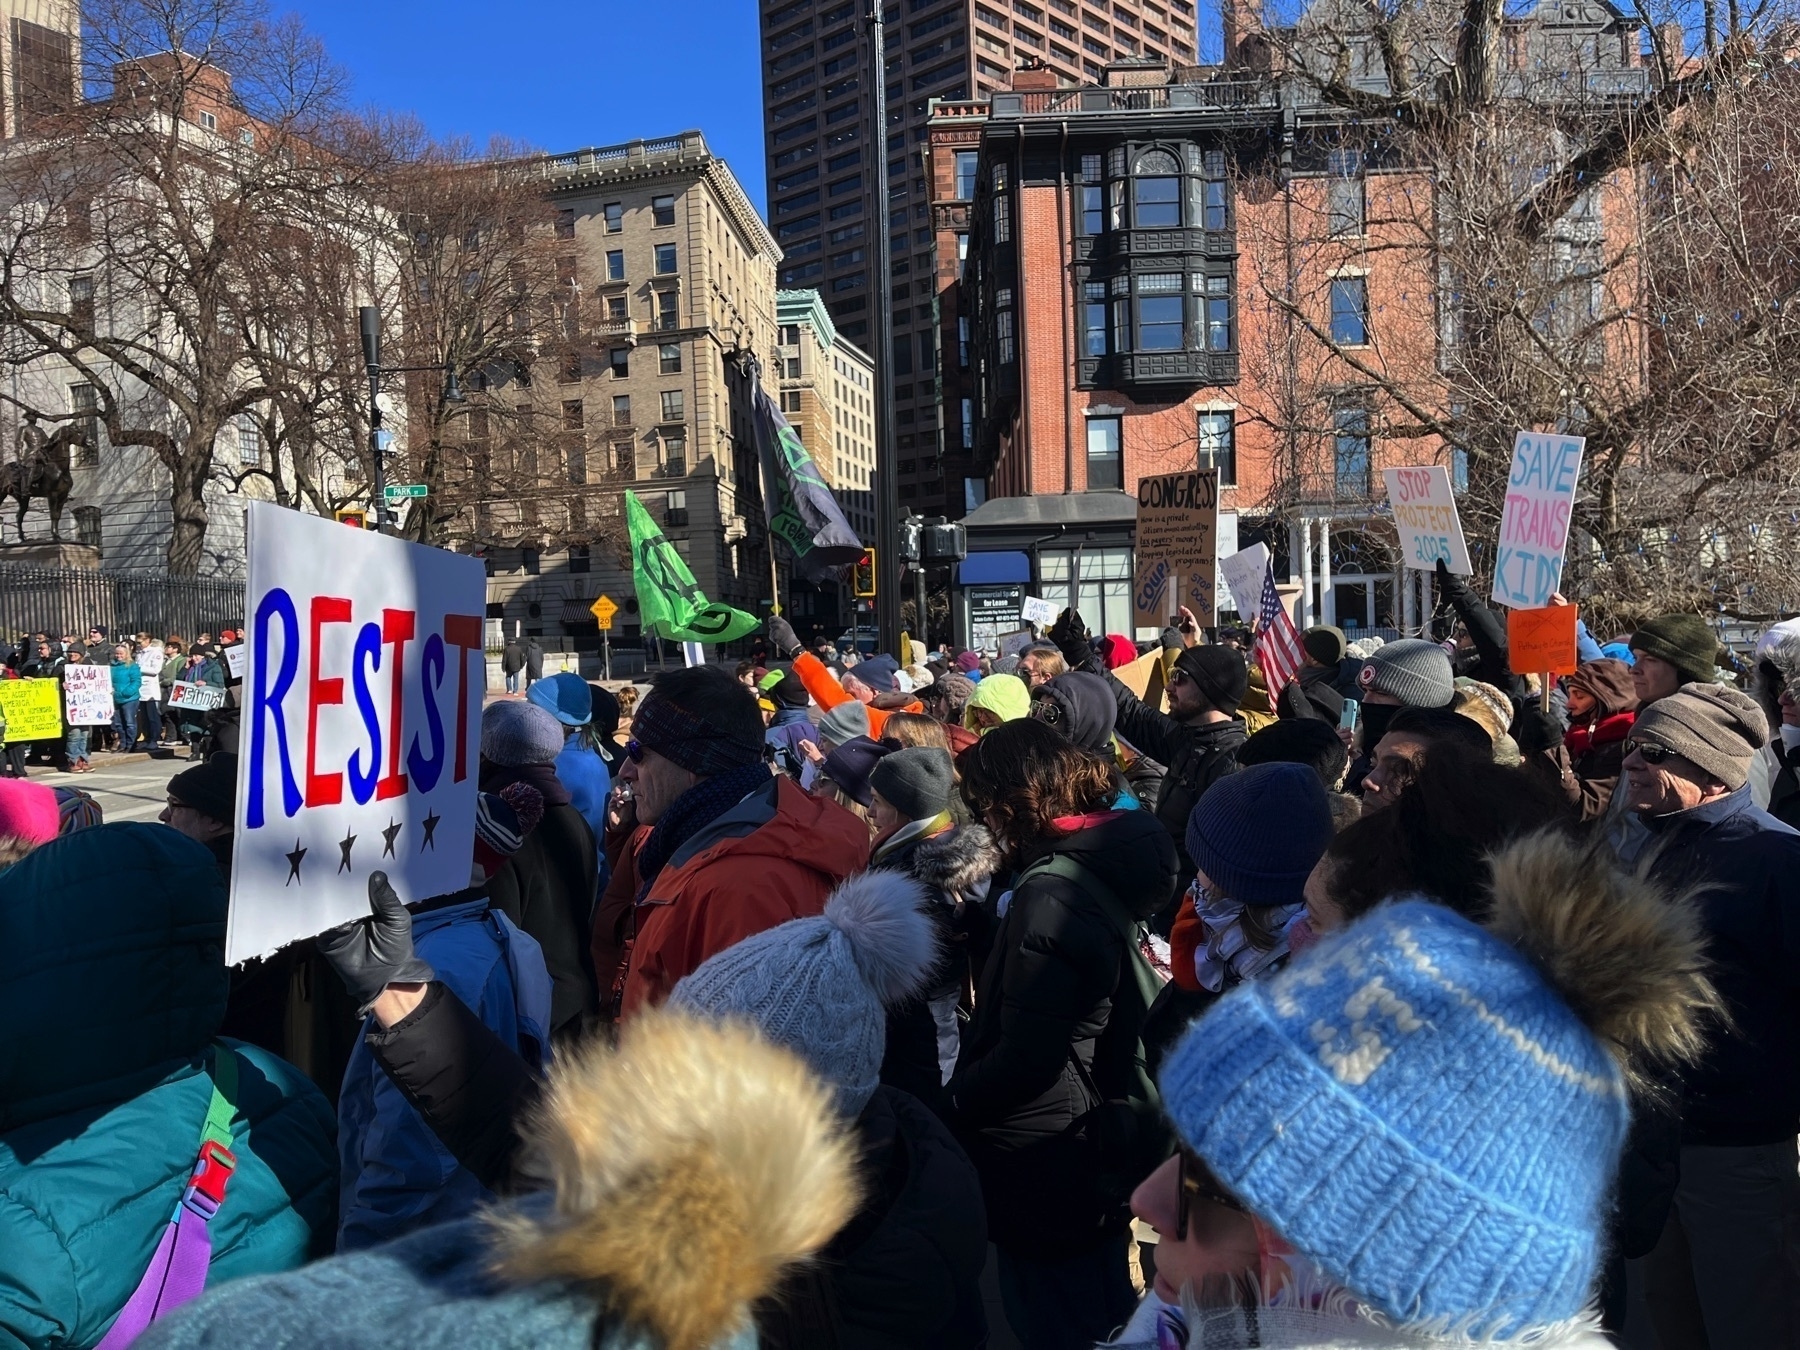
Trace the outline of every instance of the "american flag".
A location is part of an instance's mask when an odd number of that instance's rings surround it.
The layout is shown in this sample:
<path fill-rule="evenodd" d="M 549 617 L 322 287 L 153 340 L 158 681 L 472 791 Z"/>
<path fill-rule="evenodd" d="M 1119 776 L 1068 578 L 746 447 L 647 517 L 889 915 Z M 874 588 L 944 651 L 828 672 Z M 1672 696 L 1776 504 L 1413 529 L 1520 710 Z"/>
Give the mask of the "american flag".
<path fill-rule="evenodd" d="M 1264 675 L 1269 699 L 1274 700 L 1285 685 L 1294 679 L 1304 659 L 1301 637 L 1279 598 L 1271 566 L 1264 571 L 1260 612 L 1253 653 Z"/>

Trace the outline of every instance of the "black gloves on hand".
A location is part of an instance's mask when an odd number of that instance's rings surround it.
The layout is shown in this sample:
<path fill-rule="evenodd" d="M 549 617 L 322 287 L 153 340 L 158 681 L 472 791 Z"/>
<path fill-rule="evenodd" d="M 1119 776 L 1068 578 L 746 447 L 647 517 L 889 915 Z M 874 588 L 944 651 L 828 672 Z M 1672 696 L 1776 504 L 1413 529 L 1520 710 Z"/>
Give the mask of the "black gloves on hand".
<path fill-rule="evenodd" d="M 361 1008 L 367 1009 L 389 984 L 429 982 L 435 978 L 435 970 L 414 952 L 410 915 L 382 871 L 369 875 L 369 896 L 372 916 L 330 930 L 316 939 L 319 951 L 331 965 Z"/>
<path fill-rule="evenodd" d="M 1527 756 L 1551 750 L 1563 742 L 1565 729 L 1554 714 L 1545 712 L 1534 703 L 1521 709 L 1516 715 L 1511 732 L 1522 753 Z"/>
<path fill-rule="evenodd" d="M 1089 633 L 1078 612 L 1070 608 L 1063 610 L 1047 632 L 1048 639 L 1056 645 L 1071 669 L 1085 670 L 1092 669 L 1094 658 Z"/>
<path fill-rule="evenodd" d="M 768 621 L 768 635 L 780 659 L 791 661 L 800 654 L 803 648 L 795 630 L 785 617 L 773 614 Z"/>

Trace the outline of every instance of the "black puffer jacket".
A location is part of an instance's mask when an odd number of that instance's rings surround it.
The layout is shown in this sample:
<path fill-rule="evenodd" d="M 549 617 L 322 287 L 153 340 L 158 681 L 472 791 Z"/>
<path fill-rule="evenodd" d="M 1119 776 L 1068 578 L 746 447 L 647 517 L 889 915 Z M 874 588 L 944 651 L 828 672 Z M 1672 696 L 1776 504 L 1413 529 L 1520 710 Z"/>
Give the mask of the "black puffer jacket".
<path fill-rule="evenodd" d="M 1094 1069 L 1097 1043 L 1106 1029 L 1127 956 L 1119 925 L 1094 892 L 1060 876 L 1037 874 L 1011 894 L 982 977 L 950 1092 L 957 1129 L 982 1175 L 992 1237 L 998 1244 L 1051 1259 L 1087 1250 L 1108 1235 L 1109 1218 L 1090 1202 L 1080 1179 L 1069 1176 L 1068 1130 L 1097 1103 L 1083 1082 Z M 1060 841 L 1051 852 L 1069 857 L 1109 887 L 1140 921 L 1162 908 L 1174 891 L 1178 862 L 1166 831 L 1148 812 L 1116 812 Z M 1110 1097 L 1119 1085 L 1101 1082 L 1099 1090 Z"/>

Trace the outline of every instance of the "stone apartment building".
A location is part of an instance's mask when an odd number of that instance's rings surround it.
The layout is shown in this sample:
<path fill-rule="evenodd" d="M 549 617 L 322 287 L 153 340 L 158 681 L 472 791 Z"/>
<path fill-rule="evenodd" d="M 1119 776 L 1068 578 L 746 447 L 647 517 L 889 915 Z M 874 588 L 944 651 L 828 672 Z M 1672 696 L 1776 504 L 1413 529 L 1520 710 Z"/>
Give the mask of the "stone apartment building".
<path fill-rule="evenodd" d="M 509 381 L 481 397 L 522 400 L 532 408 L 527 447 L 536 457 L 538 487 L 481 503 L 459 530 L 465 545 L 484 553 L 490 575 L 488 615 L 506 631 L 574 639 L 598 635 L 589 605 L 604 592 L 621 604 L 611 636 L 634 642 L 640 633 L 622 506 L 624 490 L 635 491 L 711 598 L 755 613 L 767 606 L 771 573 L 750 424 L 752 354 L 761 359 L 769 383 L 777 338 L 775 274 L 780 252 L 725 162 L 711 152 L 699 131 L 549 156 L 543 170 L 562 254 L 557 261 L 580 313 L 572 351 L 552 374 L 541 361 L 530 387 Z"/>
<path fill-rule="evenodd" d="M 1239 544 L 1265 538 L 1283 572 L 1302 585 L 1302 616 L 1355 628 L 1412 626 L 1431 611 L 1429 575 L 1399 568 L 1384 512 L 1382 467 L 1437 462 L 1466 482 L 1467 459 L 1433 435 L 1384 439 L 1383 427 L 1411 421 L 1394 390 L 1427 408 L 1445 405 L 1439 364 L 1454 327 L 1442 297 L 1428 179 L 1415 167 L 1363 153 L 1368 127 L 1347 110 L 1325 105 L 1312 85 L 1244 65 L 1184 69 L 1131 61 L 1076 89 L 1061 89 L 1045 70 L 1023 70 L 989 98 L 934 103 L 930 160 L 945 333 L 945 422 L 970 459 L 970 540 L 963 583 L 1018 585 L 1079 604 L 1097 631 L 1129 631 L 1135 491 L 1140 477 L 1199 466 L 1219 469 L 1223 512 L 1236 513 Z M 1546 5 L 1539 13 L 1551 48 L 1601 54 L 1608 98 L 1646 90 L 1648 73 L 1637 64 L 1636 21 L 1605 5 Z M 1579 256 L 1600 246 L 1598 204 L 1557 243 Z M 1616 207 L 1631 189 L 1615 183 L 1594 190 Z"/>
<path fill-rule="evenodd" d="M 884 8 L 888 125 L 875 146 L 870 26 L 861 0 L 766 0 L 760 10 L 769 221 L 784 254 L 778 283 L 784 288 L 816 287 L 840 333 L 872 353 L 876 342 L 877 237 L 884 218 L 892 241 L 893 334 L 890 363 L 897 424 L 892 463 L 901 510 L 957 516 L 964 511 L 965 458 L 941 423 L 939 277 L 925 153 L 931 100 L 979 99 L 1004 88 L 1020 63 L 1038 63 L 1060 86 L 1100 80 L 1107 64 L 1125 56 L 1188 63 L 1195 57 L 1196 18 L 1193 0 L 911 0 Z"/>
<path fill-rule="evenodd" d="M 871 483 L 876 461 L 877 415 L 872 358 L 838 331 L 817 290 L 783 291 L 777 297 L 780 406 L 833 490 L 852 528 L 865 543 L 875 542 L 875 508 Z M 827 628 L 847 622 L 851 598 L 837 582 L 810 587 L 797 582 L 791 599 L 796 623 L 804 618 Z"/>

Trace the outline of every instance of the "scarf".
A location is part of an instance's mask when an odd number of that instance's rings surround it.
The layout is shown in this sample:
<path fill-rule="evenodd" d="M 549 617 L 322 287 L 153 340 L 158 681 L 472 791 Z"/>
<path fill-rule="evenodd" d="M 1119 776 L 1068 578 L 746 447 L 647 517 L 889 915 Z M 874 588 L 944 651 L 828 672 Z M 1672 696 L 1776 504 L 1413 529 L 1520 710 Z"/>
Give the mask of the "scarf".
<path fill-rule="evenodd" d="M 1565 734 L 1565 747 L 1571 758 L 1578 758 L 1593 747 L 1623 741 L 1635 722 L 1636 712 L 1622 712 L 1601 718 L 1585 726 L 1571 726 Z"/>
<path fill-rule="evenodd" d="M 498 793 L 505 787 L 514 783 L 523 783 L 532 787 L 542 795 L 546 809 L 553 806 L 571 804 L 571 794 L 558 778 L 553 764 L 532 764 L 513 766 L 502 766 L 483 760 L 479 779 L 480 791 L 488 793 Z"/>
<path fill-rule="evenodd" d="M 895 828 L 891 834 L 875 839 L 871 861 L 871 867 L 892 852 L 907 843 L 926 837 L 934 836 L 949 828 L 952 822 L 949 812 L 945 811 L 924 819 L 911 821 Z"/>
<path fill-rule="evenodd" d="M 701 781 L 675 799 L 658 820 L 638 855 L 636 862 L 640 882 L 636 897 L 638 903 L 644 900 L 661 870 L 682 845 L 753 792 L 773 781 L 768 767 L 759 760 L 730 769 Z"/>
<path fill-rule="evenodd" d="M 1245 904 L 1203 891 L 1196 881 L 1190 892 L 1206 938 L 1195 955 L 1195 974 L 1202 988 L 1217 994 L 1229 983 L 1234 985 L 1254 978 L 1289 954 L 1289 928 L 1305 910 L 1304 902 L 1270 908 L 1281 938 L 1267 951 L 1255 947 L 1242 929 Z"/>

